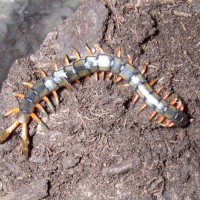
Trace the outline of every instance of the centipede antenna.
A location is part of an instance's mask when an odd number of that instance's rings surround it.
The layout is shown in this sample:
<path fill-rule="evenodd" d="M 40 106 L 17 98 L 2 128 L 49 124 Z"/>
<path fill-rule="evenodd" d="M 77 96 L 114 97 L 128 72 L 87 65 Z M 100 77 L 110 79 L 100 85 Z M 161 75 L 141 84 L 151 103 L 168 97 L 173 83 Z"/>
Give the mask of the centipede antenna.
<path fill-rule="evenodd" d="M 26 160 L 28 160 L 29 153 L 28 148 L 29 144 L 28 135 L 28 130 L 27 123 L 23 123 L 22 126 L 22 136 L 21 134 L 22 142 L 22 147 L 23 153 L 25 156 Z"/>
<path fill-rule="evenodd" d="M 11 115 L 16 114 L 19 112 L 19 108 L 14 108 L 10 110 L 3 115 L 1 116 L 4 118 L 5 118 Z"/>
<path fill-rule="evenodd" d="M 33 113 L 30 114 L 30 115 L 32 118 L 34 120 L 43 127 L 43 128 L 48 129 L 48 128 L 45 124 L 41 119 L 39 119 L 37 115 Z"/>
<path fill-rule="evenodd" d="M 4 132 L 1 136 L 0 134 L 0 143 L 4 142 L 11 134 L 19 125 L 20 123 L 19 124 L 18 120 L 15 120 Z"/>

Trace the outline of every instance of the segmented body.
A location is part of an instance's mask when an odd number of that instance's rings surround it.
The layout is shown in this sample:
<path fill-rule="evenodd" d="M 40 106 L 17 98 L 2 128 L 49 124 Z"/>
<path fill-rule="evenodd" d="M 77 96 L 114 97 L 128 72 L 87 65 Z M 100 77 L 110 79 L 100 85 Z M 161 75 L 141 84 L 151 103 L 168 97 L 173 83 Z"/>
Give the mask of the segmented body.
<path fill-rule="evenodd" d="M 45 77 L 34 85 L 28 92 L 20 105 L 20 111 L 17 118 L 20 123 L 24 123 L 28 122 L 30 113 L 33 113 L 36 103 L 40 102 L 43 97 L 46 96 L 53 91 L 67 84 L 71 83 L 76 80 L 91 74 L 95 72 L 103 71 L 107 72 L 109 71 L 120 76 L 129 83 L 129 84 L 139 95 L 148 106 L 165 117 L 178 126 L 184 126 L 188 121 L 186 114 L 170 104 L 164 100 L 157 94 L 153 90 L 149 85 L 147 81 L 136 68 L 135 68 L 127 62 L 118 57 L 111 55 L 103 54 L 99 54 L 95 56 L 88 56 L 75 61 L 73 63 L 54 72 L 52 76 Z"/>
<path fill-rule="evenodd" d="M 128 61 L 124 60 L 119 56 L 111 55 L 103 53 L 103 51 L 101 48 L 99 54 L 93 54 L 91 50 L 88 47 L 89 56 L 82 58 L 78 55 L 76 60 L 72 61 L 71 63 L 67 62 L 67 65 L 55 70 L 51 76 L 46 76 L 45 72 L 41 72 L 43 77 L 42 79 L 33 85 L 28 83 L 27 86 L 30 88 L 26 94 L 27 95 L 18 94 L 18 97 L 23 99 L 20 104 L 19 108 L 15 108 L 7 112 L 4 116 L 6 117 L 12 114 L 17 114 L 17 118 L 4 132 L 0 137 L 0 143 L 4 142 L 17 127 L 22 123 L 22 145 L 25 156 L 28 160 L 29 155 L 28 146 L 29 146 L 28 133 L 28 129 L 27 125 L 29 121 L 30 117 L 37 121 L 39 123 L 45 125 L 34 113 L 35 106 L 42 112 L 47 114 L 43 108 L 39 103 L 42 99 L 45 100 L 52 109 L 53 111 L 53 107 L 46 96 L 50 93 L 54 94 L 58 106 L 59 102 L 58 97 L 55 91 L 64 86 L 69 86 L 72 82 L 76 81 L 81 78 L 85 77 L 91 74 L 99 72 L 109 72 L 112 74 L 116 74 L 123 79 L 126 80 L 132 89 L 137 92 L 140 97 L 144 102 L 144 103 L 154 110 L 152 118 L 158 113 L 162 115 L 160 122 L 162 122 L 165 118 L 168 120 L 164 126 L 168 127 L 177 126 L 185 126 L 188 121 L 188 117 L 183 111 L 183 105 L 181 104 L 175 107 L 173 106 L 176 101 L 173 103 L 169 103 L 160 97 L 151 87 L 147 81 L 142 75 L 139 70 L 134 67 L 128 58 Z"/>

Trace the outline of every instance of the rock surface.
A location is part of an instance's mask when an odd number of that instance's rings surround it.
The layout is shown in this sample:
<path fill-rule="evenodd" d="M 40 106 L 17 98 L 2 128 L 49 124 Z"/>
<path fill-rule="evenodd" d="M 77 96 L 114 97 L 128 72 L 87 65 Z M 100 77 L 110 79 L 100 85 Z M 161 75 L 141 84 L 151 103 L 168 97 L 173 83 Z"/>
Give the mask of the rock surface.
<path fill-rule="evenodd" d="M 53 72 L 52 65 L 53 61 L 57 58 L 59 67 L 63 65 L 63 55 L 67 53 L 72 56 L 72 45 L 85 55 L 85 42 L 92 46 L 99 42 L 108 53 L 113 53 L 117 47 L 121 46 L 125 54 L 130 54 L 135 58 L 134 63 L 140 70 L 147 62 L 149 67 L 147 80 L 158 78 L 158 82 L 166 87 L 161 95 L 169 91 L 177 94 L 186 107 L 186 111 L 193 120 L 190 125 L 184 128 L 162 128 L 154 122 L 148 122 L 148 115 L 152 112 L 148 109 L 137 115 L 141 102 L 132 107 L 131 101 L 135 94 L 130 88 L 121 87 L 121 83 L 115 85 L 111 81 L 95 81 L 94 77 L 73 85 L 73 93 L 61 88 L 58 92 L 61 102 L 61 108 L 54 114 L 50 113 L 50 119 L 47 123 L 50 130 L 43 130 L 32 121 L 29 125 L 31 151 L 30 160 L 26 162 L 21 154 L 20 129 L 15 132 L 9 140 L 0 146 L 0 197 L 5 198 L 8 193 L 14 194 L 28 183 L 32 184 L 36 178 L 40 180 L 48 179 L 50 184 L 49 193 L 45 199 L 76 199 L 80 200 L 91 199 L 123 199 L 200 199 L 199 185 L 200 179 L 199 164 L 200 138 L 199 131 L 200 117 L 199 94 L 200 88 L 199 75 L 200 57 L 199 53 L 200 29 L 199 24 L 198 1 L 193 1 L 159 4 L 150 3 L 147 7 L 143 4 L 136 8 L 134 1 L 105 1 L 105 8 L 100 1 L 91 0 L 84 3 L 73 17 L 66 20 L 57 27 L 54 32 L 49 33 L 39 51 L 27 58 L 17 60 L 11 68 L 7 79 L 3 86 L 0 96 L 0 109 L 2 114 L 11 108 L 18 106 L 18 101 L 9 94 L 13 91 L 23 93 L 28 90 L 20 84 L 24 81 L 35 82 L 40 79 L 38 68 L 42 68 L 49 74 Z M 7 127 L 15 119 L 12 117 L 6 120 L 0 119 L 1 130 Z"/>

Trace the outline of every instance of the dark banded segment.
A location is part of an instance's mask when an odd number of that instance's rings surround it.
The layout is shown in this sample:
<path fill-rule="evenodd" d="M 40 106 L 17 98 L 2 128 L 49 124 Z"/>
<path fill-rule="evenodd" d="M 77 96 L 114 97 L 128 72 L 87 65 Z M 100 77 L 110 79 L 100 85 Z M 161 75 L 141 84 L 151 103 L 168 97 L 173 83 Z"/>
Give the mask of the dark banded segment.
<path fill-rule="evenodd" d="M 119 76 L 120 76 L 125 80 L 130 81 L 131 77 L 138 72 L 137 71 L 132 65 L 131 65 L 127 63 L 124 64 L 126 65 L 122 65 L 122 67 L 120 69 Z"/>
<path fill-rule="evenodd" d="M 53 78 L 55 82 L 58 86 L 59 87 L 61 87 L 67 84 L 68 83 L 68 79 L 66 78 L 68 78 L 64 70 L 65 68 L 64 69 L 60 69 L 54 72 L 53 74 Z"/>
<path fill-rule="evenodd" d="M 75 71 L 79 78 L 85 77 L 86 76 L 90 74 L 89 68 L 88 70 L 87 67 L 85 64 L 85 59 L 80 59 L 75 61 L 74 60 L 73 66 Z"/>
<path fill-rule="evenodd" d="M 28 114 L 32 113 L 34 111 L 35 105 L 34 103 L 26 99 L 23 99 L 21 103 L 20 104 L 19 108 L 21 112 Z"/>
<path fill-rule="evenodd" d="M 32 90 L 39 95 L 40 99 L 41 98 L 49 94 L 49 90 L 48 89 L 45 85 L 41 79 L 40 81 L 39 81 L 35 84 L 33 85 Z"/>
<path fill-rule="evenodd" d="M 178 110 L 177 114 L 174 118 L 173 120 L 172 118 L 172 122 L 173 122 L 178 126 L 182 126 L 182 127 L 186 125 L 187 124 L 189 120 L 187 115 L 184 113 Z"/>
<path fill-rule="evenodd" d="M 30 88 L 25 96 L 25 100 L 26 99 L 33 102 L 35 104 L 39 102 L 40 101 L 40 97 L 39 97 L 38 93 L 31 89 Z"/>
<path fill-rule="evenodd" d="M 49 91 L 50 92 L 58 89 L 58 86 L 53 78 L 53 77 L 48 76 L 43 78 L 43 82 L 46 87 Z"/>
<path fill-rule="evenodd" d="M 121 68 L 122 68 L 123 65 L 124 67 L 125 62 L 121 59 L 117 57 L 113 57 L 111 61 L 111 65 L 110 70 L 112 73 L 119 73 Z"/>
<path fill-rule="evenodd" d="M 145 78 L 138 72 L 140 71 L 136 72 L 135 75 L 134 73 L 129 82 L 129 85 L 133 87 L 134 90 L 137 89 L 139 84 L 147 82 Z"/>
<path fill-rule="evenodd" d="M 163 116 L 172 121 L 175 117 L 177 113 L 177 109 L 173 106 L 169 105 L 170 106 L 165 107 L 163 114 Z"/>
<path fill-rule="evenodd" d="M 64 71 L 66 75 L 68 82 L 70 83 L 78 79 L 79 78 L 74 69 L 73 65 L 69 65 L 65 67 L 64 66 Z"/>
<path fill-rule="evenodd" d="M 85 58 L 85 63 L 86 69 L 87 69 L 91 72 L 89 73 L 93 73 L 98 71 L 97 60 L 97 56 L 89 56 Z"/>
<path fill-rule="evenodd" d="M 154 92 L 151 93 L 146 96 L 145 94 L 145 101 L 144 102 L 150 107 L 155 109 L 158 108 L 158 105 L 161 106 L 159 104 L 161 100 L 161 97 L 157 94 Z M 163 112 L 158 109 L 156 109 L 160 111 L 158 112 Z"/>
<path fill-rule="evenodd" d="M 165 100 L 162 100 L 160 101 L 156 104 L 155 111 L 161 114 L 163 114 L 165 108 L 169 105 Z"/>

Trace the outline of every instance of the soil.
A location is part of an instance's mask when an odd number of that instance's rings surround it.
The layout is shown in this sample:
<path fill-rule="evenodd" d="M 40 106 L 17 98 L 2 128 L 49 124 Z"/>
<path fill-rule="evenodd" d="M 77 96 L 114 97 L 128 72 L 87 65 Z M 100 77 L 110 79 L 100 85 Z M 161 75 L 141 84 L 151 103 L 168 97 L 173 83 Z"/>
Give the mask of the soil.
<path fill-rule="evenodd" d="M 142 104 L 140 100 L 134 107 L 131 102 L 135 94 L 131 89 L 122 86 L 123 82 L 114 85 L 112 80 L 96 80 L 93 76 L 73 85 L 73 91 L 70 92 L 63 88 L 58 91 L 61 103 L 60 108 L 55 114 L 49 111 L 48 130 L 44 130 L 34 122 L 29 123 L 30 145 L 30 158 L 27 162 L 21 152 L 20 128 L 16 130 L 8 140 L 0 146 L 0 193 L 1 199 L 67 199 L 89 200 L 100 199 L 135 199 L 153 199 L 186 199 L 195 200 L 200 199 L 200 125 L 200 59 L 200 5 L 199 1 L 166 1 L 165 3 L 157 1 L 138 1 L 124 0 L 119 2 L 115 1 L 105 1 L 104 5 L 99 1 L 91 0 L 85 2 L 72 17 L 66 20 L 52 33 L 48 35 L 39 51 L 29 57 L 18 60 L 13 65 L 3 86 L 0 96 L 0 109 L 2 114 L 14 107 L 18 107 L 19 100 L 11 95 L 13 91 L 23 93 L 27 91 L 27 87 L 22 86 L 21 81 L 34 82 L 40 79 L 38 68 L 44 69 L 49 75 L 53 72 L 52 63 L 56 59 L 60 67 L 63 65 L 63 57 L 65 53 L 71 56 L 74 47 L 84 55 L 86 54 L 85 44 L 94 45 L 98 43 L 109 53 L 114 53 L 118 47 L 122 47 L 125 57 L 128 53 L 133 57 L 135 66 L 142 70 L 144 65 L 148 65 L 147 80 L 158 79 L 158 83 L 154 88 L 164 85 L 161 96 L 169 92 L 173 93 L 169 101 L 176 96 L 184 102 L 186 112 L 190 117 L 190 123 L 187 127 L 163 128 L 154 119 L 151 123 L 147 120 L 152 110 L 146 109 L 139 115 L 137 114 Z M 7 119 L 0 119 L 1 129 L 8 127 L 15 117 Z"/>

